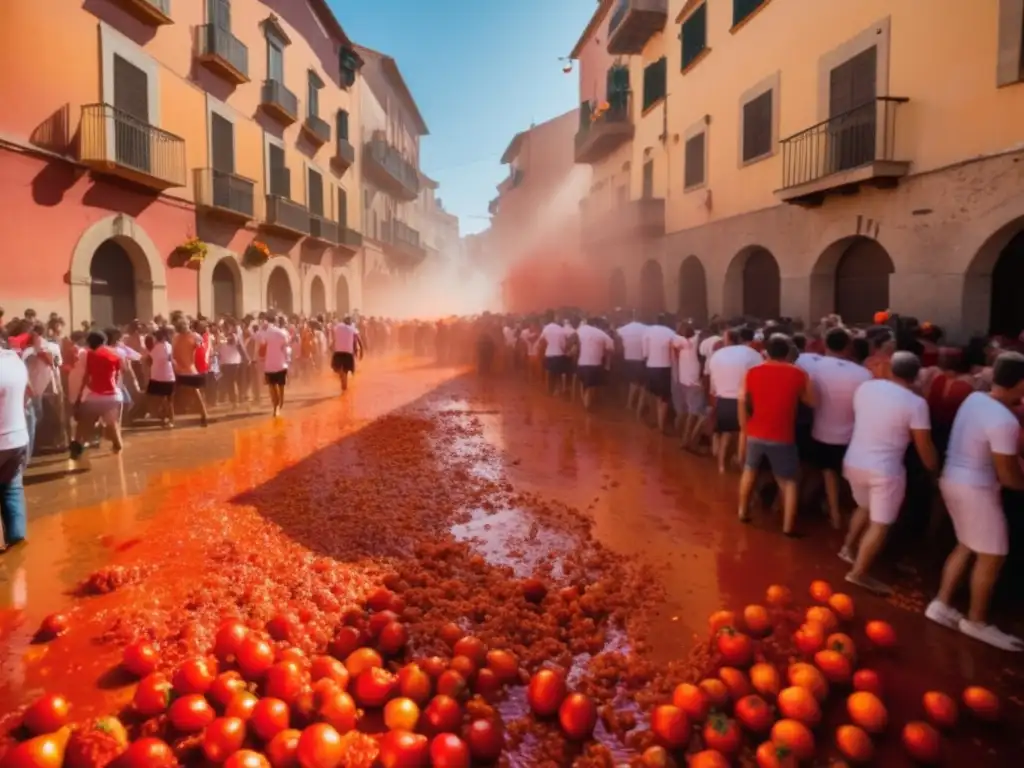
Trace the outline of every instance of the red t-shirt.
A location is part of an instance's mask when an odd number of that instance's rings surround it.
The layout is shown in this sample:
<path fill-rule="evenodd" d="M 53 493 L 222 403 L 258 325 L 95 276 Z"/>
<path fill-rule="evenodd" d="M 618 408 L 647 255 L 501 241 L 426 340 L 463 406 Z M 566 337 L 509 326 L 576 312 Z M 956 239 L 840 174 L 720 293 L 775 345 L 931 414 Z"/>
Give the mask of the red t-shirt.
<path fill-rule="evenodd" d="M 19 351 L 23 351 L 29 342 L 30 338 L 30 333 L 24 333 L 19 335 L 8 337 L 8 345 L 11 350 Z"/>
<path fill-rule="evenodd" d="M 795 443 L 795 427 L 800 396 L 806 386 L 807 374 L 800 368 L 792 364 L 769 361 L 751 368 L 746 374 L 746 391 L 748 399 L 752 406 L 752 414 L 747 418 L 746 433 L 749 438 L 782 443 Z"/>
<path fill-rule="evenodd" d="M 117 391 L 117 379 L 121 364 L 121 359 L 114 350 L 106 346 L 101 346 L 97 350 L 88 350 L 86 364 L 86 385 L 90 391 L 98 395 L 114 395 Z"/>

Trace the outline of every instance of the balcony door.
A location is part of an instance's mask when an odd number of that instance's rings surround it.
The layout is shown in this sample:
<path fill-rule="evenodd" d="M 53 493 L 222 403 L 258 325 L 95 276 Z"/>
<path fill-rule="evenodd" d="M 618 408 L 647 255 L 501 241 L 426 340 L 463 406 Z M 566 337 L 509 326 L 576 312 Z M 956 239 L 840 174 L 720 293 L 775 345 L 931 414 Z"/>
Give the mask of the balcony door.
<path fill-rule="evenodd" d="M 654 163 L 652 159 L 643 164 L 642 189 L 642 199 L 651 199 L 654 195 L 653 186 L 654 188 Z"/>
<path fill-rule="evenodd" d="M 858 167 L 874 160 L 876 139 L 877 48 L 873 46 L 832 70 L 830 74 L 829 117 L 830 173 Z"/>
<path fill-rule="evenodd" d="M 146 72 L 115 53 L 113 57 L 114 81 L 114 159 L 120 165 L 127 166 L 147 173 L 151 172 L 151 156 L 148 101 L 148 77 Z"/>
<path fill-rule="evenodd" d="M 338 208 L 337 219 L 339 226 L 343 229 L 347 228 L 347 194 L 345 189 L 338 187 Z"/>
<path fill-rule="evenodd" d="M 218 114 L 211 112 L 210 118 L 212 167 L 213 199 L 215 206 L 232 210 L 237 210 L 236 206 L 240 201 L 232 200 L 232 179 L 234 172 L 234 127 L 232 123 Z"/>
<path fill-rule="evenodd" d="M 321 217 L 324 215 L 324 197 L 323 182 L 321 174 L 315 170 L 309 167 L 308 172 L 308 197 L 307 201 L 310 214 Z"/>
<path fill-rule="evenodd" d="M 209 23 L 218 29 L 231 32 L 231 13 L 230 0 L 207 0 L 207 18 Z"/>
<path fill-rule="evenodd" d="M 270 194 L 290 200 L 290 176 L 289 171 L 285 164 L 285 156 L 284 149 L 271 143 L 268 147 L 268 158 L 270 189 Z"/>

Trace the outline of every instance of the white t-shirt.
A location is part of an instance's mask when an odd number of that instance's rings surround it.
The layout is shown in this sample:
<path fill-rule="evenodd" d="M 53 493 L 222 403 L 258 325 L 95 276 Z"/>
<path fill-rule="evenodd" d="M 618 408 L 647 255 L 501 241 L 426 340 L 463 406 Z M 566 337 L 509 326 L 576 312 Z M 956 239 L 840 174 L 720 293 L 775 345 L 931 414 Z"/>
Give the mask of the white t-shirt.
<path fill-rule="evenodd" d="M 944 479 L 954 483 L 973 486 L 998 487 L 999 483 L 992 458 L 992 453 L 1016 456 L 1019 450 L 1020 426 L 1019 421 L 1010 410 L 987 394 L 976 392 L 969 395 L 959 408 L 955 417 L 949 441 L 943 475 Z"/>
<path fill-rule="evenodd" d="M 528 328 L 522 331 L 519 338 L 526 344 L 528 355 L 534 357 L 538 355 L 539 351 L 540 333 L 532 329 Z"/>
<path fill-rule="evenodd" d="M 579 355 L 577 363 L 580 366 L 598 366 L 602 364 L 606 352 L 610 353 L 614 351 L 614 341 L 607 333 L 596 327 L 584 324 L 578 329 L 577 334 L 579 341 Z"/>
<path fill-rule="evenodd" d="M 904 473 L 904 458 L 911 439 L 911 430 L 930 430 L 930 415 L 928 405 L 924 398 L 896 383 L 882 379 L 873 379 L 862 384 L 856 391 L 853 402 L 855 420 L 853 433 L 843 464 L 889 477 L 898 476 Z"/>
<path fill-rule="evenodd" d="M 175 377 L 172 356 L 172 347 L 169 341 L 160 342 L 156 341 L 149 353 L 152 363 L 150 371 L 150 380 L 161 382 L 175 382 Z"/>
<path fill-rule="evenodd" d="M 510 347 L 514 347 L 516 338 L 516 334 L 514 329 L 509 326 L 503 326 L 503 335 L 506 346 Z"/>
<path fill-rule="evenodd" d="M 49 354 L 53 359 L 52 363 L 46 361 L 36 353 L 36 348 L 30 343 L 22 353 L 22 358 L 28 371 L 31 394 L 36 397 L 40 397 L 50 391 L 56 392 L 58 388 L 57 370 L 61 364 L 61 354 L 60 347 L 56 344 L 47 340 L 41 340 L 41 350 Z"/>
<path fill-rule="evenodd" d="M 648 368 L 670 368 L 672 364 L 671 349 L 673 341 L 678 337 L 674 330 L 662 325 L 653 325 L 646 328 L 642 338 L 642 350 Z"/>
<path fill-rule="evenodd" d="M 28 386 L 28 371 L 19 354 L 10 350 L 0 350 L 0 450 L 9 450 L 27 446 L 29 441 L 25 411 L 25 396 Z"/>
<path fill-rule="evenodd" d="M 632 321 L 618 329 L 617 333 L 623 344 L 624 359 L 628 361 L 640 361 L 644 359 L 643 346 L 643 336 L 648 327 L 642 323 L 636 321 Z"/>
<path fill-rule="evenodd" d="M 264 359 L 264 371 L 268 373 L 279 372 L 288 368 L 290 353 L 290 338 L 288 332 L 282 328 L 274 326 L 264 330 L 262 341 L 266 346 L 266 351 Z"/>
<path fill-rule="evenodd" d="M 747 373 L 749 369 L 764 362 L 763 358 L 755 349 L 743 344 L 724 347 L 714 352 L 707 364 L 712 393 L 722 399 L 737 399 Z"/>
<path fill-rule="evenodd" d="M 687 338 L 680 336 L 676 336 L 671 345 L 678 351 L 678 381 L 685 386 L 694 386 L 700 384 L 701 372 L 701 367 L 698 355 L 699 349 L 698 336 Z"/>
<path fill-rule="evenodd" d="M 241 364 L 243 360 L 241 352 L 236 341 L 229 341 L 226 337 L 217 345 L 217 356 L 220 365 L 236 365 Z"/>
<path fill-rule="evenodd" d="M 721 336 L 716 334 L 702 339 L 698 347 L 699 355 L 704 358 L 704 374 L 708 374 L 707 366 L 711 356 L 713 355 L 715 346 L 722 340 Z"/>
<path fill-rule="evenodd" d="M 815 356 L 816 360 L 810 367 L 802 366 L 809 373 L 817 395 L 817 405 L 815 409 L 812 435 L 815 440 L 828 445 L 848 445 L 852 437 L 854 426 L 854 415 L 853 402 L 856 391 L 864 383 L 873 379 L 872 375 L 866 368 L 853 362 L 833 357 Z M 801 365 L 798 357 L 797 365 Z"/>
<path fill-rule="evenodd" d="M 567 328 L 556 323 L 548 323 L 541 331 L 540 338 L 547 342 L 545 357 L 551 357 L 564 356 L 566 353 L 567 343 L 572 333 L 571 327 Z"/>
<path fill-rule="evenodd" d="M 794 363 L 810 375 L 814 366 L 820 361 L 824 359 L 824 356 L 814 353 L 810 353 L 804 352 L 799 354 Z"/>
<path fill-rule="evenodd" d="M 333 346 L 334 352 L 343 353 L 354 354 L 355 350 L 355 340 L 358 335 L 358 329 L 349 324 L 343 323 L 338 323 L 333 326 L 332 332 L 333 336 Z"/>

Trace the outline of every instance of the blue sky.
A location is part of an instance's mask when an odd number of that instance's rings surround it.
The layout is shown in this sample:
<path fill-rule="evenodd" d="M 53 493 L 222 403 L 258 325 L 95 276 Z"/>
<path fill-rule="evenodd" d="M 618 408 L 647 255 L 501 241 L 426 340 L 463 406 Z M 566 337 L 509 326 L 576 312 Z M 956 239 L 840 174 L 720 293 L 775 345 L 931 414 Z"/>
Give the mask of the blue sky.
<path fill-rule="evenodd" d="M 568 54 L 595 9 L 597 0 L 328 0 L 346 32 L 355 41 L 395 57 L 431 132 L 422 142 L 422 170 L 441 183 L 440 194 L 447 209 L 460 216 L 462 233 L 476 232 L 487 227 L 487 205 L 508 169 L 500 164 L 500 156 L 515 133 L 575 107 L 578 101 L 577 74 L 563 74 L 559 58 Z"/>

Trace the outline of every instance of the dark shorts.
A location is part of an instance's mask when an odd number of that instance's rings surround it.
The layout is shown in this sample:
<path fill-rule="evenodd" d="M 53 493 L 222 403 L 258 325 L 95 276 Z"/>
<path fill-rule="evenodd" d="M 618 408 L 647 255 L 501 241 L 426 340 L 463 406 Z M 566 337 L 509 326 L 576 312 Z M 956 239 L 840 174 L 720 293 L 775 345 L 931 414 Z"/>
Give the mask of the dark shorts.
<path fill-rule="evenodd" d="M 672 367 L 647 368 L 647 388 L 650 393 L 659 399 L 665 402 L 671 402 L 672 398 Z"/>
<path fill-rule="evenodd" d="M 584 388 L 594 388 L 604 384 L 605 376 L 604 378 L 605 369 L 599 365 L 586 365 L 577 367 L 577 374 L 581 383 Z"/>
<path fill-rule="evenodd" d="M 287 383 L 288 370 L 284 368 L 284 370 L 272 372 L 265 372 L 264 376 L 266 384 L 270 385 L 285 386 Z"/>
<path fill-rule="evenodd" d="M 146 394 L 151 396 L 160 397 L 172 397 L 175 386 L 175 381 L 156 381 L 151 379 L 148 383 L 146 389 Z"/>
<path fill-rule="evenodd" d="M 334 352 L 332 358 L 331 366 L 334 371 L 339 373 L 343 371 L 349 373 L 355 373 L 355 358 L 352 353 L 342 352 Z"/>
<path fill-rule="evenodd" d="M 719 433 L 736 433 L 740 431 L 738 415 L 738 402 L 736 399 L 722 398 L 717 398 L 715 404 L 715 431 Z"/>
<path fill-rule="evenodd" d="M 624 368 L 626 380 L 631 384 L 642 385 L 647 385 L 647 370 L 645 361 L 641 360 L 624 360 Z"/>
<path fill-rule="evenodd" d="M 571 370 L 571 361 L 567 356 L 563 355 L 557 356 L 546 356 L 544 360 L 545 370 L 552 375 L 570 374 Z"/>
<path fill-rule="evenodd" d="M 813 444 L 812 461 L 813 465 L 822 470 L 833 471 L 842 475 L 844 457 L 848 447 L 847 445 L 835 445 L 823 443 L 815 440 Z"/>
<path fill-rule="evenodd" d="M 800 462 L 799 454 L 795 443 L 782 443 L 748 438 L 745 465 L 748 469 L 758 470 L 766 458 L 773 474 L 780 480 L 796 480 L 799 474 Z"/>
<path fill-rule="evenodd" d="M 186 375 L 178 374 L 176 377 L 176 384 L 183 387 L 195 389 L 201 389 L 205 387 L 206 383 L 206 374 L 200 374 Z"/>

